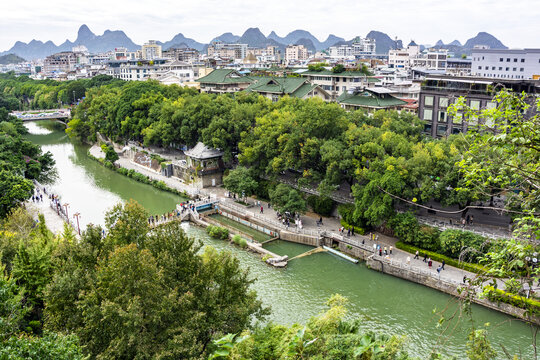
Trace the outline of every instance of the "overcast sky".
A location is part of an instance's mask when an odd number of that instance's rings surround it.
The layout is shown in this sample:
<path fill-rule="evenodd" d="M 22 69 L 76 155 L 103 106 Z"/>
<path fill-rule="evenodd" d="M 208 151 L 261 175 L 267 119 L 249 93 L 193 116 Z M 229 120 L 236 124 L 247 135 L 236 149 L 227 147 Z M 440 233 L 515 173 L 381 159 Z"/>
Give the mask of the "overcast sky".
<path fill-rule="evenodd" d="M 440 38 L 446 43 L 456 39 L 463 43 L 481 31 L 489 32 L 511 48 L 540 47 L 540 7 L 537 0 L 448 0 L 444 1 L 426 0 L 353 0 L 345 2 L 337 2 L 325 0 L 284 0 L 262 1 L 230 0 L 105 0 L 80 1 L 66 0 L 27 0 L 23 1 L 1 0 L 0 5 L 0 51 L 9 49 L 17 40 L 28 42 L 34 39 L 45 41 L 51 40 L 57 45 L 68 39 L 74 42 L 80 24 L 87 24 L 94 33 L 100 35 L 107 29 L 124 31 L 135 43 L 140 44 L 149 39 L 167 41 L 179 32 L 204 44 L 225 31 L 240 35 L 249 27 L 259 27 L 266 36 L 274 29 L 280 37 L 295 29 L 306 29 L 322 41 L 331 33 L 349 39 L 357 35 L 365 36 L 370 30 L 379 30 L 393 37 L 397 36 L 407 43 L 412 39 L 421 44 L 433 44 Z"/>

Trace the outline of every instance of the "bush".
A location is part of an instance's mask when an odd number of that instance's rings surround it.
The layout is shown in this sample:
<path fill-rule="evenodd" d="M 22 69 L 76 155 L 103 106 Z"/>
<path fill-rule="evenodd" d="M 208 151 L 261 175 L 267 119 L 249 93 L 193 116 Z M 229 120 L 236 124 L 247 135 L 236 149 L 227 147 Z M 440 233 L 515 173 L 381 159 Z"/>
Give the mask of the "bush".
<path fill-rule="evenodd" d="M 459 262 L 459 261 L 443 255 L 407 244 L 399 240 L 396 244 L 396 248 L 403 250 L 412 254 L 416 254 L 417 249 L 421 255 L 425 254 L 433 260 L 436 261 L 441 262 L 444 260 L 446 264 L 451 266 L 475 273 L 482 273 L 486 272 L 486 268 L 478 264 L 469 263 L 465 262 Z"/>
<path fill-rule="evenodd" d="M 531 314 L 540 314 L 540 301 L 528 298 L 523 297 L 515 294 L 509 293 L 499 289 L 496 289 L 492 286 L 485 286 L 483 295 L 489 300 L 495 302 L 501 302 L 509 304 L 523 309 L 527 309 Z"/>
<path fill-rule="evenodd" d="M 209 225 L 206 229 L 207 233 L 212 237 L 219 239 L 224 240 L 228 239 L 229 235 L 229 230 L 225 228 L 217 226 L 211 225 Z M 234 237 L 233 240 L 234 242 Z"/>
<path fill-rule="evenodd" d="M 439 240 L 441 252 L 446 255 L 455 258 L 459 257 L 463 249 L 468 247 L 474 249 L 471 253 L 471 259 L 476 261 L 480 256 L 488 252 L 489 252 L 490 246 L 488 243 L 486 247 L 487 239 L 479 235 L 466 231 L 449 229 L 444 231 L 440 234 L 440 240 Z"/>
<path fill-rule="evenodd" d="M 247 240 L 245 238 L 241 238 L 239 242 L 239 246 L 244 249 L 247 248 Z"/>
<path fill-rule="evenodd" d="M 309 195 L 307 199 L 307 204 L 312 208 L 314 212 L 320 215 L 327 217 L 331 215 L 334 207 L 334 202 L 331 198 L 324 196 Z"/>
<path fill-rule="evenodd" d="M 355 235 L 356 234 L 363 235 L 365 234 L 365 230 L 361 227 L 354 226 Z M 346 220 L 341 219 L 340 224 L 346 229 L 348 229 L 352 226 L 345 221 Z"/>
<path fill-rule="evenodd" d="M 345 222 L 347 224 L 348 224 L 352 225 L 356 227 L 365 228 L 365 223 L 360 219 L 356 218 L 354 214 L 355 210 L 355 206 L 352 204 L 342 204 L 338 206 L 338 213 Z"/>
<path fill-rule="evenodd" d="M 237 234 L 233 236 L 232 240 L 236 245 L 240 245 L 240 243 L 241 239 L 242 239 L 240 235 Z"/>

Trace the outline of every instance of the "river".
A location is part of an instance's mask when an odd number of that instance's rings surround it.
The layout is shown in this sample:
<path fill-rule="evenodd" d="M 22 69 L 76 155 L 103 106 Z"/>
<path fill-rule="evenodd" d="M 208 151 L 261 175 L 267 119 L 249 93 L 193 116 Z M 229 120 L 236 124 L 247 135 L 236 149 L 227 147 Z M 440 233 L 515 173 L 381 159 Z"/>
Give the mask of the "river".
<path fill-rule="evenodd" d="M 327 253 L 319 253 L 291 261 L 286 269 L 275 269 L 264 264 L 259 257 L 223 242 L 209 238 L 203 229 L 184 223 L 185 231 L 205 244 L 234 253 L 244 267 L 249 268 L 256 281 L 253 286 L 264 304 L 271 307 L 272 313 L 269 320 L 282 324 L 305 323 L 309 317 L 316 315 L 325 309 L 325 301 L 335 292 L 349 298 L 349 317 L 360 317 L 364 329 L 406 336 L 409 352 L 426 359 L 432 349 L 455 356 L 459 359 L 465 358 L 465 345 L 470 322 L 464 313 L 459 320 L 452 320 L 450 329 L 444 332 L 437 325 L 439 317 L 433 314 L 433 309 L 444 310 L 448 317 L 459 309 L 449 296 L 426 287 L 367 269 L 363 263 L 356 265 Z M 81 213 L 81 228 L 85 227 L 87 223 L 103 224 L 105 212 L 117 203 L 133 198 L 152 213 L 161 213 L 171 210 L 182 198 L 140 183 L 107 169 L 87 156 L 87 146 L 72 143 L 58 124 L 50 121 L 25 123 L 31 133 L 27 137 L 33 142 L 42 146 L 43 151 L 50 151 L 54 156 L 58 173 L 58 181 L 48 187 L 70 205 L 70 213 L 77 211 Z M 480 327 L 489 322 L 489 337 L 497 351 L 501 351 L 501 343 L 513 354 L 521 351 L 524 359 L 532 358 L 531 331 L 527 325 L 508 316 L 474 305 L 473 314 L 475 325 Z M 280 241 L 269 245 L 269 249 L 279 254 L 295 255 L 309 249 L 305 246 Z"/>

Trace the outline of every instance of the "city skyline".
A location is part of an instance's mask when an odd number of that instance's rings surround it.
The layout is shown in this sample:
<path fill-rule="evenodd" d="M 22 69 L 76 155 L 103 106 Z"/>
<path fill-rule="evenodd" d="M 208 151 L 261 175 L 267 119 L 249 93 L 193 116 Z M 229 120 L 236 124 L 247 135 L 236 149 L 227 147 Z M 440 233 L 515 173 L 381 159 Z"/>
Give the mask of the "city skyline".
<path fill-rule="evenodd" d="M 511 3 L 498 0 L 490 2 L 483 0 L 474 3 L 458 0 L 437 4 L 422 0 L 406 3 L 397 3 L 387 0 L 378 1 L 368 0 L 346 5 L 346 9 L 320 2 L 301 1 L 260 4 L 247 4 L 241 0 L 231 1 L 226 5 L 214 0 L 195 3 L 184 2 L 180 5 L 171 0 L 160 1 L 158 6 L 151 6 L 147 3 L 130 3 L 123 1 L 112 3 L 101 0 L 96 0 L 91 8 L 73 7 L 72 3 L 65 0 L 57 0 L 44 4 L 32 0 L 22 4 L 4 3 L 0 5 L 4 18 L 0 27 L 0 51 L 7 51 L 17 41 L 29 42 L 33 39 L 44 41 L 52 40 L 58 46 L 67 39 L 74 42 L 80 24 L 86 24 L 95 34 L 100 35 L 106 30 L 122 30 L 138 45 L 150 39 L 166 41 L 179 33 L 204 43 L 227 31 L 239 36 L 249 27 L 258 27 L 266 36 L 273 30 L 281 37 L 296 29 L 307 30 L 323 42 L 330 33 L 348 40 L 358 35 L 364 36 L 371 30 L 381 31 L 406 42 L 413 40 L 421 44 L 433 44 L 441 38 L 445 44 L 457 39 L 462 43 L 482 31 L 489 32 L 511 48 L 540 47 L 536 18 L 540 15 L 540 10 L 527 0 L 517 0 Z M 460 20 L 453 23 L 452 17 Z"/>

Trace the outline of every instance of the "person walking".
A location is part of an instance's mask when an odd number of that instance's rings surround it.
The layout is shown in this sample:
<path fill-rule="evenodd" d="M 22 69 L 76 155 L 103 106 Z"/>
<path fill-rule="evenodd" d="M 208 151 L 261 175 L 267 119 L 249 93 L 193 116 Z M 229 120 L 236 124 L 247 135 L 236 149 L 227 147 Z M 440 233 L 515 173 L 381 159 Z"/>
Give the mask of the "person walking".
<path fill-rule="evenodd" d="M 394 247 L 390 246 L 389 251 L 390 255 L 392 255 L 393 248 Z"/>
<path fill-rule="evenodd" d="M 411 262 L 410 256 L 407 256 L 406 263 L 407 261 L 407 265 L 410 265 L 410 260 Z"/>
<path fill-rule="evenodd" d="M 424 257 L 423 262 L 427 262 L 427 254 L 424 254 Z"/>
<path fill-rule="evenodd" d="M 470 225 L 473 225 L 474 217 L 475 216 L 471 215 L 470 220 Z"/>
<path fill-rule="evenodd" d="M 440 267 L 436 267 L 438 268 L 436 269 L 438 274 L 439 274 L 440 277 L 440 273 L 442 269 L 441 270 L 441 266 L 438 266 Z"/>
<path fill-rule="evenodd" d="M 260 209 L 260 213 L 263 214 L 263 207 L 261 204 Z"/>
<path fill-rule="evenodd" d="M 379 247 L 379 256 L 382 256 L 382 249 L 383 248 Z"/>
<path fill-rule="evenodd" d="M 441 270 L 444 270 L 445 262 L 444 258 L 442 261 Z"/>
<path fill-rule="evenodd" d="M 420 251 L 416 250 L 414 259 L 419 259 L 419 252 Z"/>
<path fill-rule="evenodd" d="M 353 237 L 354 235 L 354 226 L 351 226 L 351 233 Z"/>
<path fill-rule="evenodd" d="M 430 270 L 432 266 L 432 261 L 430 257 L 428 260 L 428 266 Z"/>
<path fill-rule="evenodd" d="M 348 227 L 347 236 L 349 237 L 351 233 L 350 227 L 349 229 Z"/>
<path fill-rule="evenodd" d="M 388 255 L 388 251 L 386 245 L 384 248 L 384 254 L 387 255 Z"/>

